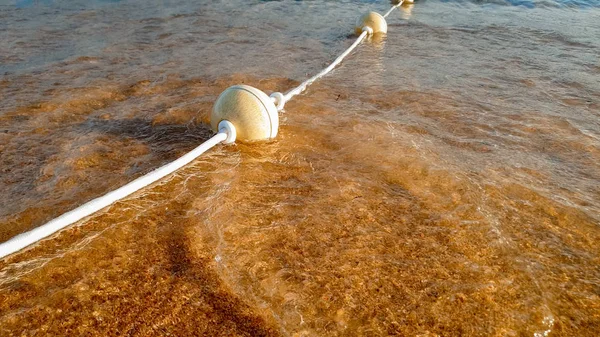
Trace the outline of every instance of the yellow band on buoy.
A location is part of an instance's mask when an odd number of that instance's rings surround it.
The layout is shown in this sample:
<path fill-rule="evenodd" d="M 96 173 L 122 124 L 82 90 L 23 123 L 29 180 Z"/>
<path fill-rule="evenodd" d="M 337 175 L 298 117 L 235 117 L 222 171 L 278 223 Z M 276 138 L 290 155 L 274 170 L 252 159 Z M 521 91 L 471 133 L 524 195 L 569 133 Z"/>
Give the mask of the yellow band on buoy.
<path fill-rule="evenodd" d="M 244 85 L 236 85 L 225 90 L 218 98 L 213 108 L 210 119 L 213 131 L 218 131 L 218 126 L 221 121 L 226 120 L 234 125 L 237 135 L 236 139 L 242 142 L 246 142 L 271 139 L 276 137 L 278 130 L 279 122 L 279 118 L 277 109 L 271 98 L 261 91 L 250 86 Z"/>

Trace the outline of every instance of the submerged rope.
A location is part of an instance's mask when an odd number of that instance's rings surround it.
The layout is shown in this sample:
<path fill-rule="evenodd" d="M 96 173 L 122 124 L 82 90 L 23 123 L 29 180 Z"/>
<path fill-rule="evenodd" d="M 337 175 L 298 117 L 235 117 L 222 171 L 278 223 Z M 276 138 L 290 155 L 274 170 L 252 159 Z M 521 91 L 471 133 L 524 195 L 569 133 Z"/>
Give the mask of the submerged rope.
<path fill-rule="evenodd" d="M 317 80 L 326 75 L 334 69 L 337 65 L 341 63 L 343 59 L 355 49 L 364 39 L 369 33 L 369 29 L 370 28 L 366 27 L 361 34 L 353 44 L 344 52 L 337 58 L 326 68 L 314 76 L 310 78 L 301 84 L 297 87 L 292 89 L 284 95 L 284 103 L 290 100 L 295 96 L 301 93 L 310 85 Z"/>
<path fill-rule="evenodd" d="M 226 141 L 233 135 L 229 132 L 225 126 L 218 133 L 202 144 L 176 160 L 157 169 L 117 189 L 102 196 L 92 200 L 52 220 L 47 223 L 32 230 L 16 236 L 5 242 L 0 245 L 0 258 L 5 257 L 47 237 L 68 226 L 120 200 L 145 187 L 155 182 L 185 166 L 216 145 Z"/>
<path fill-rule="evenodd" d="M 373 34 L 371 27 L 364 27 L 361 34 L 353 44 L 337 58 L 326 68 L 317 74 L 305 81 L 295 88 L 289 90 L 285 95 L 278 92 L 271 94 L 271 98 L 276 105 L 279 112 L 284 109 L 285 104 L 295 96 L 301 94 L 310 85 L 317 80 L 323 77 L 333 70 L 338 65 L 362 42 L 367 35 Z M 383 17 L 385 20 L 396 8 L 401 7 L 405 0 L 400 0 L 398 3 L 390 8 Z"/>
<path fill-rule="evenodd" d="M 397 8 L 401 6 L 404 2 L 404 0 L 400 0 L 398 4 L 391 7 L 390 10 L 383 15 L 384 18 L 386 18 Z"/>

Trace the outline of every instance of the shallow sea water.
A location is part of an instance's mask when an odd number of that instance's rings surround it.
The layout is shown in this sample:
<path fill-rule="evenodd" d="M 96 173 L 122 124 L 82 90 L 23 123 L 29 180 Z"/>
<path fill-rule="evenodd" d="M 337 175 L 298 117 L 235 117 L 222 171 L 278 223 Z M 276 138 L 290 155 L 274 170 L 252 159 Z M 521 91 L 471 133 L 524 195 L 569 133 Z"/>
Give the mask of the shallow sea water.
<path fill-rule="evenodd" d="M 453 1 L 426 1 L 403 7 L 390 15 L 388 36 L 366 40 L 339 68 L 286 105 L 278 138 L 272 142 L 216 147 L 186 168 L 29 249 L 0 261 L 0 336 L 68 335 L 352 336 L 599 336 L 600 324 L 600 4 L 596 1 Z M 184 154 L 209 137 L 208 116 L 215 98 L 228 86 L 245 83 L 267 91 L 286 91 L 320 70 L 353 42 L 353 22 L 366 10 L 387 11 L 386 1 L 140 1 L 99 1 L 20 0 L 0 3 L 0 242 L 35 227 Z"/>

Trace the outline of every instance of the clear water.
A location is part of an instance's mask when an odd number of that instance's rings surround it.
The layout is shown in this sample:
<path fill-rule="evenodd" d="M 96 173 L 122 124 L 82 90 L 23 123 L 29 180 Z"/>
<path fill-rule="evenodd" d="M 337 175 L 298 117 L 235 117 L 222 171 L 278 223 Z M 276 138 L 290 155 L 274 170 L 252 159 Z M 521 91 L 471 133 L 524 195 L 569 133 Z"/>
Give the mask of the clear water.
<path fill-rule="evenodd" d="M 389 35 L 367 41 L 330 75 L 286 105 L 278 140 L 267 143 L 218 147 L 173 176 L 23 252 L 0 262 L 0 335 L 224 335 L 343 336 L 360 335 L 457 336 L 598 336 L 600 332 L 600 11 L 599 1 L 427 1 L 397 10 L 389 18 Z M 285 91 L 323 68 L 353 42 L 352 29 L 357 16 L 370 9 L 385 13 L 390 5 L 383 1 L 143 1 L 23 1 L 0 1 L 0 241 L 10 239 L 180 156 L 209 137 L 208 114 L 217 96 L 228 86 L 245 83 L 267 91 Z"/>

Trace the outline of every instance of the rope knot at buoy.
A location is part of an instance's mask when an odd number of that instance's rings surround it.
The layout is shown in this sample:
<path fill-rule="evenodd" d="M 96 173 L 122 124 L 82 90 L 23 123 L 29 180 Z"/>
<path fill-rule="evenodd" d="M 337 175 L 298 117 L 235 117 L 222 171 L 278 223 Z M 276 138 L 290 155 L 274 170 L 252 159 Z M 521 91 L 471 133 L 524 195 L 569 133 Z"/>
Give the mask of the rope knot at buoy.
<path fill-rule="evenodd" d="M 230 122 L 226 120 L 222 120 L 218 125 L 218 133 L 222 133 L 227 135 L 227 138 L 221 142 L 224 144 L 232 144 L 236 141 L 237 135 L 236 129 L 234 125 Z"/>
<path fill-rule="evenodd" d="M 284 108 L 286 102 L 285 97 L 282 93 L 278 92 L 275 92 L 270 95 L 270 96 L 276 106 L 278 111 L 282 111 Z"/>

